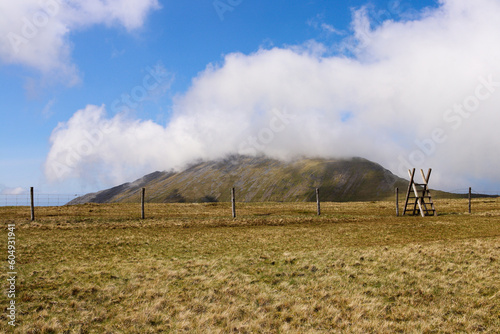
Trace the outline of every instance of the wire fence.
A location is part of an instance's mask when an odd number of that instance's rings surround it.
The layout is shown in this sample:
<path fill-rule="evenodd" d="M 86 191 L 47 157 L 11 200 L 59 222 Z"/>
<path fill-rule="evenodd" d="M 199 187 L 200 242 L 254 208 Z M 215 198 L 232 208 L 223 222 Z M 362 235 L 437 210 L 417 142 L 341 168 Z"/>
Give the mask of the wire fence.
<path fill-rule="evenodd" d="M 83 195 L 79 194 L 50 194 L 34 193 L 34 206 L 61 206 L 65 205 L 76 198 Z M 0 207 L 5 206 L 30 206 L 30 193 L 24 193 L 22 194 L 0 194 Z M 500 191 L 483 191 L 472 189 L 472 193 L 473 197 L 486 195 L 491 196 L 499 196 Z M 461 194 L 467 194 L 469 190 L 467 189 L 456 189 L 450 192 L 452 193 Z"/>
<path fill-rule="evenodd" d="M 63 206 L 67 204 L 78 197 L 83 196 L 80 194 L 48 194 L 38 193 L 34 192 L 34 206 L 45 207 L 56 206 Z M 30 193 L 24 193 L 22 194 L 0 194 L 0 207 L 4 207 L 11 206 L 15 207 L 24 206 L 31 206 Z M 500 195 L 500 191 L 484 191 L 472 189 L 471 193 L 473 198 L 487 196 L 496 197 Z M 466 195 L 469 191 L 469 189 L 456 189 L 450 192 L 453 193 Z"/>
<path fill-rule="evenodd" d="M 82 195 L 78 194 L 40 194 L 34 193 L 34 206 L 61 206 L 66 204 L 72 200 Z M 0 194 L 0 206 L 30 206 L 30 196 L 29 192 L 24 194 Z"/>
<path fill-rule="evenodd" d="M 12 217 L 24 217 L 29 215 L 31 206 L 31 221 L 34 221 L 38 213 L 35 207 L 45 207 L 40 211 L 42 217 L 53 217 L 62 215 L 87 219 L 98 219 L 103 217 L 127 218 L 133 217 L 145 219 L 145 216 L 153 219 L 166 217 L 183 219 L 193 217 L 219 218 L 226 215 L 230 208 L 232 212 L 232 218 L 236 218 L 236 207 L 235 190 L 231 189 L 231 202 L 209 203 L 182 203 L 182 206 L 173 207 L 165 204 L 170 203 L 155 203 L 147 201 L 144 194 L 146 188 L 142 188 L 140 202 L 128 203 L 133 205 L 124 206 L 119 203 L 109 204 L 105 207 L 101 207 L 96 203 L 88 203 L 84 205 L 66 205 L 81 195 L 75 194 L 36 194 L 32 187 L 29 194 L 0 194 L 0 207 L 4 207 Z M 287 209 L 294 214 L 314 214 L 321 215 L 325 212 L 330 214 L 339 212 L 357 214 L 366 209 L 364 202 L 351 202 L 350 207 L 339 207 L 339 202 L 326 202 L 320 204 L 324 211 L 320 207 L 319 189 L 316 188 L 316 210 L 312 210 L 312 206 L 304 209 L 304 204 L 295 207 L 298 203 L 269 202 L 252 204 L 246 203 L 238 207 L 238 216 L 250 217 L 275 214 L 282 214 L 282 211 Z M 468 213 L 476 213 L 494 210 L 498 211 L 499 198 L 496 194 L 488 195 L 483 192 L 472 191 L 468 203 Z M 451 212 L 466 212 L 467 208 L 466 200 L 468 195 L 461 191 L 462 195 L 454 199 L 464 199 L 463 205 L 443 197 L 443 211 L 438 212 L 445 215 Z M 396 188 L 396 199 L 395 212 L 396 216 L 400 216 L 399 209 L 401 202 L 398 198 L 398 188 Z M 381 208 L 387 209 L 386 214 L 392 210 L 391 206 L 374 204 L 377 210 Z M 471 200 L 475 198 L 483 198 L 485 197 L 498 197 L 494 200 Z M 12 210 L 11 207 L 27 207 L 26 209 Z M 31 203 L 31 194 L 33 194 L 33 207 Z M 424 216 L 424 212 L 420 209 L 421 215 Z M 474 207 L 473 211 L 471 205 L 474 201 Z M 144 209 L 147 202 L 147 210 Z M 373 201 L 369 203 L 377 203 Z"/>
<path fill-rule="evenodd" d="M 489 196 L 496 197 L 500 195 L 500 191 L 484 190 L 478 190 L 474 188 L 471 189 L 471 194 L 474 196 L 480 196 L 478 197 L 485 196 Z M 455 189 L 448 192 L 455 194 L 468 194 L 469 190 L 469 188 L 463 188 L 459 189 Z"/>

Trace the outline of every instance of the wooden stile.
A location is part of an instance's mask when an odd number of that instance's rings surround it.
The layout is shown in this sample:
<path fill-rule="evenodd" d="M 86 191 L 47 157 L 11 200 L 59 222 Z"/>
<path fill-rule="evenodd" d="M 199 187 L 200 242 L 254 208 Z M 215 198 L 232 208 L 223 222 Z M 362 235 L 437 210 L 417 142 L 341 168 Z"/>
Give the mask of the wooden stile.
<path fill-rule="evenodd" d="M 431 215 L 437 216 L 437 212 L 434 205 L 428 186 L 429 181 L 432 169 L 429 169 L 427 175 L 425 175 L 422 169 L 420 170 L 423 181 L 424 182 L 420 184 L 415 182 L 415 168 L 408 171 L 410 178 L 409 186 L 407 192 L 403 214 L 404 215 L 408 214 L 415 215 L 419 213 L 423 217 Z M 413 205 L 413 208 L 410 207 Z"/>

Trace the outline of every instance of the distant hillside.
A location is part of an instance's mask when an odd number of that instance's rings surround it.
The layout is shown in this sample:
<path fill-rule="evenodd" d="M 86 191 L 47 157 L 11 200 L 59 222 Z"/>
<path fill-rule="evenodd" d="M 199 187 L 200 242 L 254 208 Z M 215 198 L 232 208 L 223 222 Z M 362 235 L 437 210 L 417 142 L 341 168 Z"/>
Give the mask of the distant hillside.
<path fill-rule="evenodd" d="M 197 163 L 180 172 L 155 172 L 135 181 L 95 193 L 88 194 L 73 200 L 68 204 L 124 202 L 138 202 L 140 198 L 140 188 L 146 187 L 146 199 L 150 202 L 210 202 L 230 200 L 230 189 L 234 186 L 237 190 L 237 200 L 248 202 L 279 201 L 315 201 L 314 189 L 319 187 L 322 201 L 361 201 L 386 199 L 393 196 L 395 187 L 400 187 L 404 193 L 409 182 L 396 176 L 376 163 L 360 158 L 346 159 L 303 159 L 290 162 L 285 162 L 265 157 L 253 157 L 234 155 L 220 160 Z"/>

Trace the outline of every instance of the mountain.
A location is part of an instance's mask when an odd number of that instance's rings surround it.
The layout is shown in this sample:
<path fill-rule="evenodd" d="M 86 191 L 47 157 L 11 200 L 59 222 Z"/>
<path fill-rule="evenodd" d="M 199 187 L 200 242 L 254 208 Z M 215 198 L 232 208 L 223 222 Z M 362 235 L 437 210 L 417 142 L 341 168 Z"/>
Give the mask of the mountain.
<path fill-rule="evenodd" d="M 315 201 L 315 188 L 320 188 L 321 201 L 362 201 L 386 199 L 393 196 L 395 187 L 399 187 L 402 193 L 407 189 L 408 181 L 396 176 L 376 163 L 361 158 L 343 159 L 302 159 L 286 162 L 265 157 L 253 157 L 237 155 L 232 155 L 223 159 L 194 163 L 181 172 L 153 172 L 133 182 L 124 184 L 105 190 L 79 197 L 67 204 L 126 202 L 140 202 L 140 188 L 146 187 L 146 201 L 151 202 L 205 202 L 230 201 L 230 188 L 236 188 L 237 201 L 252 202 L 277 201 Z"/>

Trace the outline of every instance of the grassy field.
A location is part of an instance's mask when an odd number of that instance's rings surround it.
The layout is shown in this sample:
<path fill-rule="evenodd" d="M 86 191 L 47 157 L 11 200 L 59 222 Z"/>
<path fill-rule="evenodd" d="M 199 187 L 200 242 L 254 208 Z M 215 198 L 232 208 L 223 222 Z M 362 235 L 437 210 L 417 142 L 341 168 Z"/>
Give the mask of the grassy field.
<path fill-rule="evenodd" d="M 315 216 L 315 203 L 280 203 L 238 204 L 238 218 L 231 220 L 229 203 L 187 204 L 147 204 L 145 220 L 140 220 L 140 205 L 124 204 L 37 208 L 37 221 L 30 222 L 28 208 L 0 208 L 0 220 L 4 236 L 0 237 L 4 263 L 0 275 L 5 291 L 7 275 L 7 224 L 15 224 L 18 280 L 16 284 L 17 325 L 15 331 L 21 333 L 373 333 L 500 333 L 500 199 L 474 199 L 472 215 L 467 213 L 467 200 L 436 200 L 439 217 L 395 217 L 393 202 L 322 203 L 322 217 Z M 13 331 L 7 323 L 7 294 L 1 293 L 0 332 Z"/>

